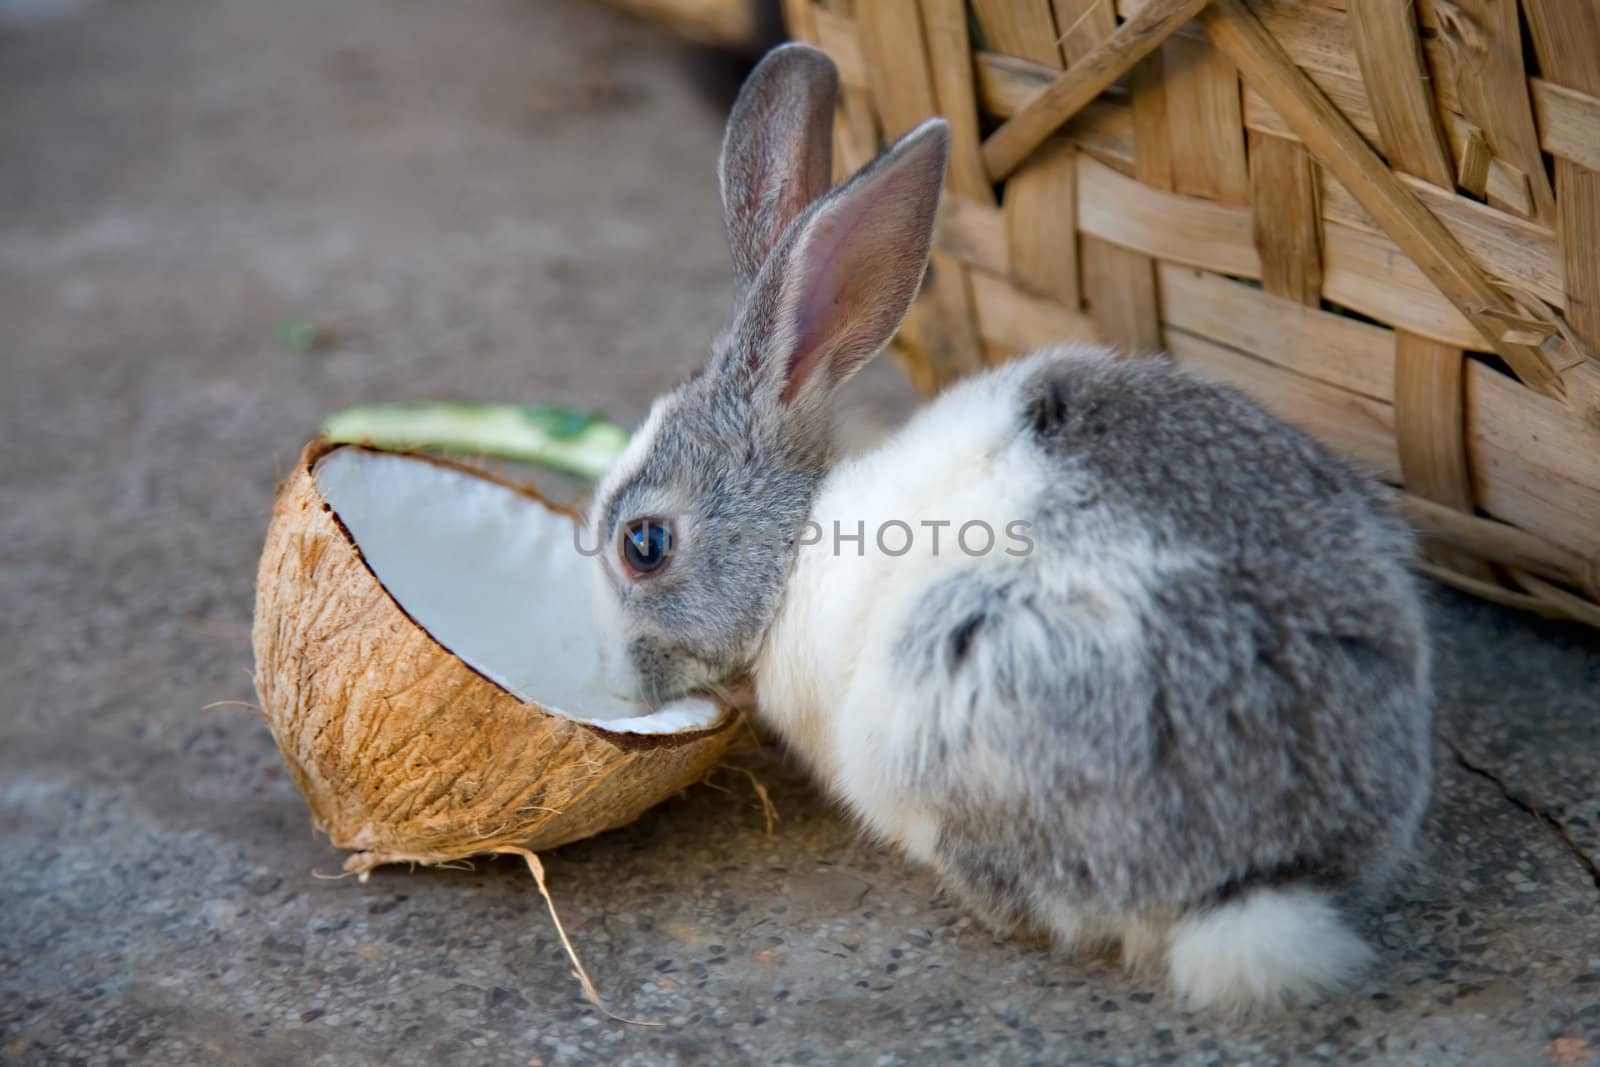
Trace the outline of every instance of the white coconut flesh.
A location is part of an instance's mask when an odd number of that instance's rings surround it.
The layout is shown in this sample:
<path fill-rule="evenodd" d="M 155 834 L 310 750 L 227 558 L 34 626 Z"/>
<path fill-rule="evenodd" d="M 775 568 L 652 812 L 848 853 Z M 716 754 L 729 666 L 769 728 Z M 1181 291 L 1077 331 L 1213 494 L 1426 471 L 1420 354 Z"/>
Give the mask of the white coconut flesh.
<path fill-rule="evenodd" d="M 593 561 L 581 553 L 573 519 L 493 481 L 413 457 L 342 447 L 319 460 L 313 473 L 320 492 L 349 533 L 373 574 L 410 619 L 470 668 L 512 694 L 551 713 L 617 733 L 668 734 L 711 727 L 719 721 L 723 709 L 706 699 L 686 699 L 652 709 L 618 698 L 605 688 L 589 612 Z"/>

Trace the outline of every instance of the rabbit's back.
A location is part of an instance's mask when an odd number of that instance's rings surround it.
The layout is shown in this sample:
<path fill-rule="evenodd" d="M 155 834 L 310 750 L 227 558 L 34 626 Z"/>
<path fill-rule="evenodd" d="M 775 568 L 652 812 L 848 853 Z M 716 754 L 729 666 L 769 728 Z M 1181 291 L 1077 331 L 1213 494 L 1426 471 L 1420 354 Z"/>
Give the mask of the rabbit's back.
<path fill-rule="evenodd" d="M 873 828 L 944 867 L 958 884 L 983 887 L 991 914 L 1027 916 L 1031 901 L 1063 895 L 1116 911 L 1180 910 L 1222 899 L 1241 886 L 1295 881 L 1342 887 L 1379 878 L 1407 847 L 1429 792 L 1428 654 L 1417 597 L 1405 568 L 1407 533 L 1363 474 L 1239 396 L 1160 361 L 1134 363 L 1071 350 L 1034 355 L 953 387 L 876 453 L 842 467 L 825 483 L 816 514 L 823 526 L 865 518 L 866 544 L 802 551 L 767 662 L 804 665 L 767 671 L 775 722 L 811 725 L 791 738 Z M 925 538 L 904 556 L 881 552 L 871 532 L 894 518 L 917 530 L 930 520 L 950 520 L 942 553 L 931 554 Z M 996 531 L 1024 518 L 1029 542 L 969 555 L 950 541 L 955 526 L 977 518 Z M 785 692 L 804 687 L 810 717 L 785 713 Z"/>
<path fill-rule="evenodd" d="M 1427 645 L 1417 595 L 1406 569 L 1407 533 L 1365 475 L 1230 390 L 1206 383 L 1162 361 L 1123 361 L 1071 351 L 1032 357 L 1014 383 L 1020 436 L 1038 448 L 1056 477 L 1044 479 L 1031 516 L 1034 551 L 1001 565 L 982 558 L 930 585 L 900 634 L 901 681 L 944 710 L 906 771 L 938 806 L 942 860 L 1024 900 L 1061 892 L 1114 909 L 1185 908 L 1221 899 L 1243 886 L 1294 882 L 1339 887 L 1378 880 L 1408 846 L 1428 794 L 1430 730 Z"/>
<path fill-rule="evenodd" d="M 1402 579 L 1411 548 L 1409 535 L 1372 478 L 1307 436 L 1292 429 L 1235 390 L 1198 378 L 1164 359 L 1116 359 L 1097 350 L 1065 349 L 1043 352 L 1023 361 L 1029 372 L 1018 384 L 1016 401 L 1042 449 L 1060 465 L 1088 480 L 1105 515 L 1133 525 L 1158 545 L 1203 551 L 1253 569 L 1272 569 L 1293 587 L 1284 590 L 1286 601 L 1328 604 L 1371 600 L 1378 590 L 1364 587 L 1343 598 L 1330 594 L 1358 575 L 1380 575 L 1387 585 Z M 1047 491 L 1039 500 L 1041 524 L 1064 519 L 1068 535 L 1081 492 L 1054 496 Z"/>

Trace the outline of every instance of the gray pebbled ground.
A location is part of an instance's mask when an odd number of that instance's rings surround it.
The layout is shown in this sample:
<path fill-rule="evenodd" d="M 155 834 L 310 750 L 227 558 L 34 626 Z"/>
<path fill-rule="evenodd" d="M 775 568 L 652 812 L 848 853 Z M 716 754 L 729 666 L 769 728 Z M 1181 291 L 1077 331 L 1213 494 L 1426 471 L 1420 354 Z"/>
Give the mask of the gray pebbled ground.
<path fill-rule="evenodd" d="M 782 819 L 772 836 L 744 776 L 726 771 L 628 828 L 547 856 L 551 888 L 590 969 L 618 1012 L 665 1023 L 656 1029 L 613 1023 L 583 1003 L 529 877 L 510 860 L 459 871 L 380 870 L 367 884 L 332 878 L 340 858 L 314 834 L 260 719 L 223 701 L 248 701 L 250 587 L 275 475 L 331 408 L 372 398 L 513 398 L 600 406 L 625 421 L 700 359 L 729 297 L 711 170 L 725 98 L 704 90 L 704 59 L 600 7 L 556 0 L 344 0 L 336 5 L 300 0 L 0 0 L 0 695 L 0 1062 L 325 1064 L 805 1062 L 1594 1064 L 1600 1057 L 1600 887 L 1585 859 L 1600 852 L 1600 638 L 1439 593 L 1441 715 L 1438 793 L 1419 870 L 1367 919 L 1383 964 L 1347 999 L 1259 1024 L 1184 1015 L 1158 989 L 1107 967 L 989 938 L 915 869 L 865 843 L 771 751 L 741 757 L 770 787 Z M 869 422 L 905 409 L 905 388 L 885 366 L 860 389 Z M 291 318 L 319 327 L 311 352 L 290 351 L 277 336 Z"/>

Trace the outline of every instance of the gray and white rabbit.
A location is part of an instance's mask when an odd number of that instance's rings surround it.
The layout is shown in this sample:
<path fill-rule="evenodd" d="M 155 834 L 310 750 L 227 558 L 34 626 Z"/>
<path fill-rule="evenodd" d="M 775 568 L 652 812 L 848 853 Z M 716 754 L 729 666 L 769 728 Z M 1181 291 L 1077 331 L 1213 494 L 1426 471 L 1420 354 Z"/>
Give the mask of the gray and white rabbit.
<path fill-rule="evenodd" d="M 954 384 L 875 451 L 838 462 L 830 441 L 833 396 L 896 332 L 924 277 L 947 152 L 946 124 L 924 122 L 842 186 L 829 190 L 836 70 L 821 52 L 795 44 L 772 51 L 748 79 L 730 117 L 719 167 L 736 278 L 735 315 L 704 370 L 661 398 L 595 496 L 589 524 L 611 548 L 596 558 L 595 611 L 611 686 L 651 702 L 751 677 L 759 714 L 870 832 L 932 867 L 963 902 L 998 930 L 1043 929 L 1064 947 L 1120 943 L 1124 960 L 1161 965 L 1188 1004 L 1244 1008 L 1314 995 L 1349 980 L 1371 954 L 1339 911 L 1354 891 L 1380 886 L 1411 846 L 1430 790 L 1430 655 L 1404 527 L 1368 477 L 1233 391 L 1195 378 L 1164 359 L 1122 359 L 1086 346 L 1045 350 Z"/>

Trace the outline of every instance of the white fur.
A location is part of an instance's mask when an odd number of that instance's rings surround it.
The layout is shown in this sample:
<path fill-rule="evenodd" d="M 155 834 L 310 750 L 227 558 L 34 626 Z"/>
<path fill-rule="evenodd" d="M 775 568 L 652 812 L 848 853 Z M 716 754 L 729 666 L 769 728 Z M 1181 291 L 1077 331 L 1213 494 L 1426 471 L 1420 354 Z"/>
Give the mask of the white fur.
<path fill-rule="evenodd" d="M 893 644 L 918 597 L 951 568 L 974 563 L 955 543 L 960 523 L 986 520 L 1003 540 L 1005 523 L 1024 516 L 1046 473 L 1033 452 L 1017 441 L 1014 385 L 1024 374 L 1024 360 L 999 372 L 977 377 L 948 390 L 878 448 L 836 467 L 824 482 L 811 516 L 822 531 L 822 543 L 802 548 L 782 606 L 770 629 L 754 670 L 764 714 L 820 775 L 831 782 L 870 829 L 927 861 L 938 832 L 930 814 L 909 803 L 888 769 L 899 762 L 897 736 L 918 726 L 920 700 L 893 679 Z M 881 551 L 874 534 L 890 519 L 912 526 L 912 549 L 900 557 Z M 834 551 L 834 522 L 844 534 L 865 530 L 860 556 L 852 542 Z M 939 531 L 936 555 L 933 532 L 918 525 L 924 519 L 953 523 Z M 884 545 L 898 551 L 905 532 L 890 528 Z M 1001 566 L 1009 559 L 998 546 L 986 559 Z"/>
<path fill-rule="evenodd" d="M 871 831 L 925 861 L 932 858 L 939 828 L 934 814 L 915 800 L 920 779 L 912 757 L 930 726 L 957 735 L 978 694 L 956 692 L 947 680 L 908 687 L 894 646 L 912 624 L 916 605 L 936 582 L 960 568 L 1029 569 L 1029 582 L 1046 587 L 1091 589 L 1105 609 L 1095 641 L 1130 646 L 1138 641 L 1129 604 L 1153 587 L 1152 574 L 1163 565 L 1132 537 L 1121 540 L 1122 556 L 1094 545 L 1082 565 L 1039 568 L 1031 558 L 1007 555 L 1007 524 L 1027 519 L 1048 478 L 1060 489 L 1062 470 L 1048 467 L 1020 424 L 1019 387 L 1036 373 L 1042 360 L 1063 358 L 1058 350 L 1019 360 L 950 387 L 881 446 L 837 467 L 824 482 L 811 516 L 822 531 L 822 543 L 801 548 L 782 606 L 770 629 L 753 671 L 764 715 Z M 969 777 L 1000 793 L 1030 788 L 1016 778 L 1014 761 L 982 750 L 968 750 Z M 996 546 L 983 556 L 967 555 L 957 542 L 960 526 L 975 519 L 995 530 Z M 910 525 L 912 550 L 896 556 L 905 531 L 891 528 L 881 549 L 874 535 L 890 519 Z M 863 529 L 864 545 L 842 542 L 835 552 L 834 523 L 847 535 Z M 921 521 L 950 521 L 935 539 Z M 968 543 L 976 549 L 983 538 L 976 529 Z M 971 684 L 983 689 L 981 671 Z"/>
<path fill-rule="evenodd" d="M 628 444 L 597 485 L 592 499 L 596 504 L 609 498 L 617 487 L 637 476 L 648 458 L 662 427 L 679 404 L 677 392 L 669 392 L 657 398 L 653 403 L 644 421 L 632 435 Z"/>
<path fill-rule="evenodd" d="M 1290 999 L 1307 999 L 1344 985 L 1373 958 L 1370 948 L 1344 924 L 1327 895 L 1310 889 L 1262 889 L 1210 911 L 1188 915 L 1176 922 L 1170 930 L 1169 973 L 1174 989 L 1192 1007 L 1240 1010 L 1258 1005 L 1275 1005 Z"/>
<path fill-rule="evenodd" d="M 624 611 L 614 583 L 619 576 L 615 552 L 607 546 L 596 555 L 590 589 L 595 631 L 606 636 L 598 642 L 597 669 L 605 689 L 611 694 L 624 699 L 637 699 L 641 689 L 634 667 L 627 657 L 617 653 L 619 642 L 615 636 L 626 632 Z M 644 421 L 631 437 L 627 446 L 600 481 L 591 500 L 595 508 L 610 497 L 617 487 L 637 476 L 648 458 L 661 429 L 679 402 L 677 393 L 663 394 L 655 400 Z M 595 511 L 588 516 L 589 538 L 605 537 L 608 532 L 601 527 L 604 516 Z M 678 510 L 668 505 L 656 510 L 663 513 Z"/>

